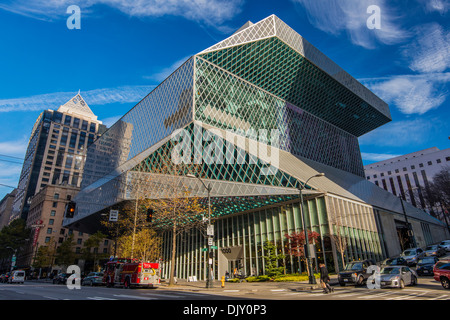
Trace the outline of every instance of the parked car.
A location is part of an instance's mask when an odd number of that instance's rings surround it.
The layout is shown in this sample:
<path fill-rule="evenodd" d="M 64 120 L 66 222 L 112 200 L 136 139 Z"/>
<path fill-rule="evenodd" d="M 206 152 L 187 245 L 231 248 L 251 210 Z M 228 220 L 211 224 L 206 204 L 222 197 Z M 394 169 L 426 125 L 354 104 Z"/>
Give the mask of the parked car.
<path fill-rule="evenodd" d="M 421 276 L 426 275 L 433 275 L 433 271 L 434 265 L 440 260 L 435 256 L 431 256 L 429 257 L 425 257 L 421 259 L 418 261 L 416 270 L 417 274 Z"/>
<path fill-rule="evenodd" d="M 396 266 L 400 265 L 406 266 L 408 265 L 407 261 L 403 258 L 399 257 L 400 258 L 389 258 L 383 261 L 382 261 L 381 265 L 384 266 L 391 266 L 389 265 Z"/>
<path fill-rule="evenodd" d="M 82 280 L 81 285 L 88 285 L 92 286 L 99 285 L 103 285 L 103 278 L 104 274 L 101 272 L 91 272 Z"/>
<path fill-rule="evenodd" d="M 25 280 L 25 271 L 21 270 L 14 270 L 11 275 L 8 279 L 8 282 L 11 283 L 21 283 L 23 284 Z"/>
<path fill-rule="evenodd" d="M 418 278 L 416 273 L 407 266 L 388 266 L 381 269 L 380 274 L 380 282 L 381 288 L 391 287 L 392 288 L 398 288 L 403 289 L 406 285 L 410 285 L 415 286 L 418 282 Z"/>
<path fill-rule="evenodd" d="M 420 248 L 410 248 L 412 249 L 408 249 L 404 250 L 400 256 L 406 260 L 409 266 L 413 266 L 417 264 L 417 261 L 425 256 L 425 252 Z"/>
<path fill-rule="evenodd" d="M 347 264 L 343 271 L 339 273 L 338 278 L 339 284 L 344 287 L 346 284 L 363 285 L 371 275 L 373 273 L 367 273 L 367 270 L 370 265 L 375 265 L 374 261 L 368 260 L 361 261 L 354 261 Z"/>
<path fill-rule="evenodd" d="M 450 289 L 450 259 L 445 259 L 447 260 L 441 260 L 435 264 L 434 269 L 433 267 L 434 278 L 436 281 L 440 281 L 444 289 Z"/>
<path fill-rule="evenodd" d="M 3 276 L 1 276 L 0 281 L 3 283 L 7 283 L 10 276 L 10 272 L 6 273 L 1 275 Z"/>
<path fill-rule="evenodd" d="M 425 252 L 426 256 L 435 256 L 439 257 L 446 254 L 446 250 L 442 247 L 439 245 L 430 245 L 425 248 Z"/>
<path fill-rule="evenodd" d="M 8 281 L 8 280 L 10 273 L 8 272 L 9 273 L 5 273 L 0 276 L 0 282 L 3 283 L 7 283 Z"/>
<path fill-rule="evenodd" d="M 439 245 L 444 248 L 447 252 L 450 252 L 450 240 L 445 240 L 443 241 L 439 244 Z"/>
<path fill-rule="evenodd" d="M 54 277 L 53 280 L 53 284 L 66 284 L 67 280 L 67 279 L 70 275 L 66 273 L 60 273 Z"/>

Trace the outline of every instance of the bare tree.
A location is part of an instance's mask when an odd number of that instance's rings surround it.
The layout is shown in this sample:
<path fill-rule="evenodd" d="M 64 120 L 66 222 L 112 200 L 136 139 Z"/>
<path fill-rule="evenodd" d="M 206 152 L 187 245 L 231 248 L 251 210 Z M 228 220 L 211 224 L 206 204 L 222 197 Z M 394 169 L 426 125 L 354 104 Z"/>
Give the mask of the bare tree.
<path fill-rule="evenodd" d="M 153 217 L 155 226 L 159 229 L 164 230 L 171 230 L 172 234 L 172 239 L 171 262 L 169 286 L 175 285 L 175 272 L 176 250 L 176 240 L 178 235 L 200 225 L 202 220 L 201 217 L 206 208 L 201 203 L 199 197 L 191 197 L 188 188 L 184 185 L 183 180 L 180 176 L 173 175 L 166 177 L 165 191 L 168 196 L 163 198 L 153 199 L 148 198 L 143 201 L 145 207 L 154 209 L 154 213 Z"/>
<path fill-rule="evenodd" d="M 330 210 L 328 217 L 330 232 L 330 237 L 334 243 L 337 250 L 340 254 L 343 267 L 345 267 L 345 261 L 344 257 L 348 246 L 348 238 L 345 231 L 345 225 L 343 215 L 339 214 L 334 210 Z"/>

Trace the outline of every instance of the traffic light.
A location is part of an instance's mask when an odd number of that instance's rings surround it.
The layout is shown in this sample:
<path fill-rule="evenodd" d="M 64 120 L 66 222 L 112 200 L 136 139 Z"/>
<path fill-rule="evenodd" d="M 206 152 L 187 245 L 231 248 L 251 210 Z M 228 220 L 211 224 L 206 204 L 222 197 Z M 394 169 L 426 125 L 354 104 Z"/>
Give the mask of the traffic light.
<path fill-rule="evenodd" d="M 147 210 L 147 214 L 146 221 L 150 223 L 152 222 L 154 210 L 150 208 Z"/>
<path fill-rule="evenodd" d="M 73 218 L 74 216 L 75 211 L 76 207 L 76 203 L 73 201 L 69 201 L 66 207 L 66 215 L 65 213 L 66 218 Z"/>

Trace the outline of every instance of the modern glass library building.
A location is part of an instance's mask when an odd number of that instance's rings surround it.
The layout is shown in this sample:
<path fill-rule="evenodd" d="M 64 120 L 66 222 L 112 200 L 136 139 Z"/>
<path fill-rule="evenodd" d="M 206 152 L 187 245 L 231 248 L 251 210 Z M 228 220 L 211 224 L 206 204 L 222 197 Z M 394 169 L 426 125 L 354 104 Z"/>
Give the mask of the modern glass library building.
<path fill-rule="evenodd" d="M 188 189 L 190 197 L 200 197 L 206 205 L 211 200 L 214 258 L 204 249 L 211 245 L 202 230 L 192 229 L 177 236 L 176 276 L 181 278 L 205 279 L 210 265 L 217 279 L 236 268 L 246 275 L 265 275 L 264 241 L 272 241 L 280 255 L 285 254 L 291 244 L 285 236 L 305 229 L 316 232 L 318 236 L 313 244 L 314 264 L 325 262 L 330 270 L 337 270 L 348 261 L 362 259 L 380 260 L 400 253 L 407 244 L 403 240 L 404 230 L 412 230 L 415 245 L 423 246 L 448 237 L 448 232 L 443 224 L 422 211 L 408 204 L 365 179 L 358 137 L 392 120 L 388 105 L 333 62 L 277 17 L 273 15 L 253 24 L 249 22 L 228 38 L 202 51 L 190 58 L 119 120 L 88 148 L 81 190 L 75 198 L 77 210 L 73 218 L 66 218 L 63 225 L 93 233 L 99 228 L 101 213 L 119 203 L 140 198 L 132 186 L 150 180 L 158 186 L 145 192 L 147 197 L 156 199 L 172 197 L 168 184 L 175 176 L 179 184 Z M 171 231 L 163 232 L 163 275 L 168 276 L 172 243 Z M 289 272 L 305 271 L 305 265 L 294 255 L 288 254 L 279 263 Z M 337 236 L 345 238 L 345 249 L 338 245 Z"/>

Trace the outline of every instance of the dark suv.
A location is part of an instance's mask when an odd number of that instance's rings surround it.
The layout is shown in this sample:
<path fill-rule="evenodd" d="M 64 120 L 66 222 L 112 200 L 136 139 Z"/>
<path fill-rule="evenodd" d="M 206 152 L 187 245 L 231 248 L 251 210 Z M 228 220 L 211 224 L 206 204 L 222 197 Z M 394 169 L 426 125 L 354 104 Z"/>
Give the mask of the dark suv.
<path fill-rule="evenodd" d="M 450 289 L 450 260 L 446 259 L 445 260 L 441 260 L 436 263 L 433 269 L 434 277 L 435 281 L 440 281 L 444 289 Z"/>
<path fill-rule="evenodd" d="M 347 284 L 359 285 L 363 285 L 372 274 L 373 273 L 367 273 L 367 270 L 370 265 L 375 265 L 374 261 L 368 260 L 364 260 L 360 261 L 355 261 L 348 263 L 343 271 L 339 273 L 338 277 L 339 285 L 344 286 Z"/>

